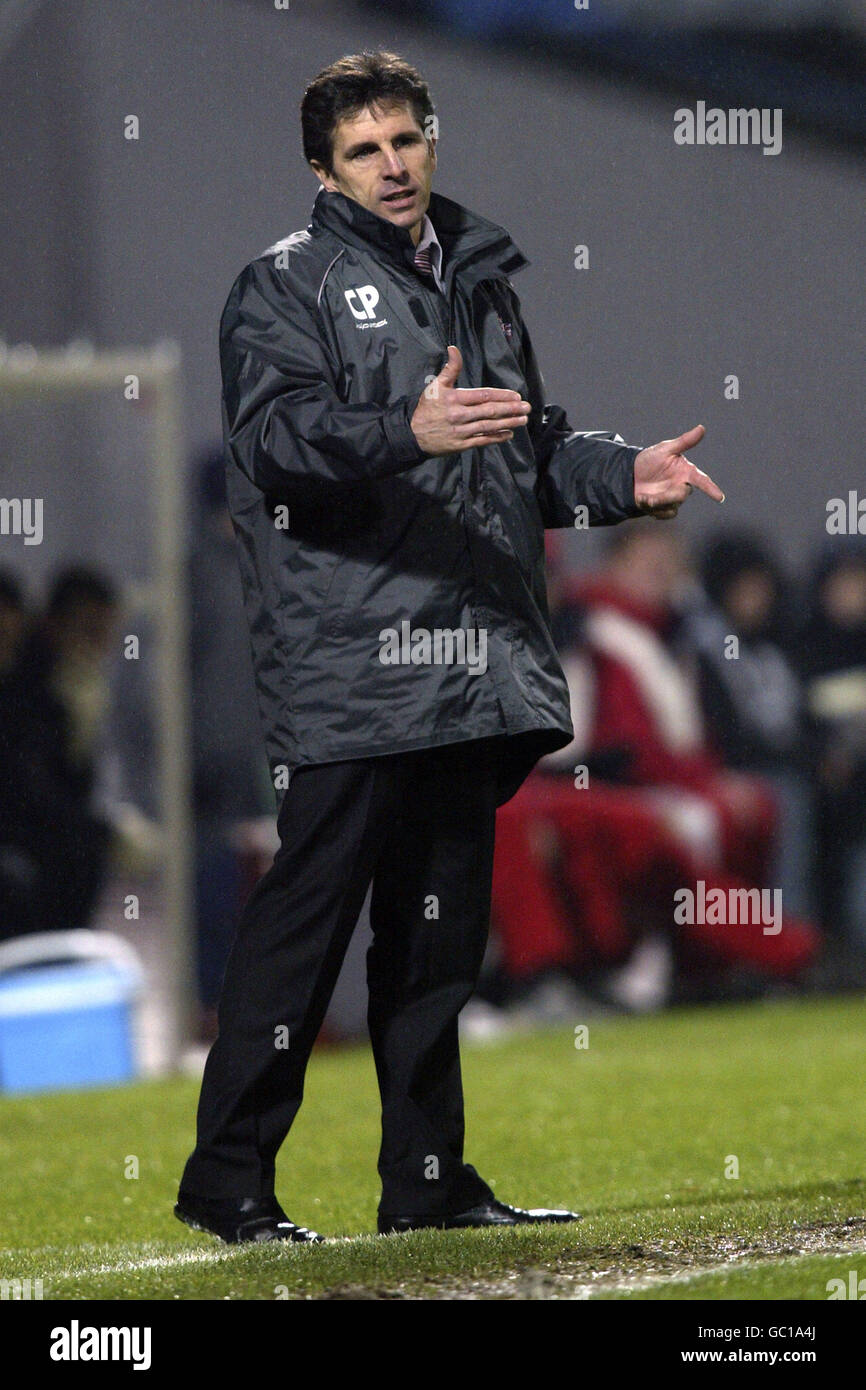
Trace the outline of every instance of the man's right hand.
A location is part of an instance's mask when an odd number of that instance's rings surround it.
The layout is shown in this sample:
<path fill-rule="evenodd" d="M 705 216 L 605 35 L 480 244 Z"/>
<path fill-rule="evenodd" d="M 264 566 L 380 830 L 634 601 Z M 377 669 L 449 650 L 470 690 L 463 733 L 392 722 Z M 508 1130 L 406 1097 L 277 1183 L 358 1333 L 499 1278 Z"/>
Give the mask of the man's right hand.
<path fill-rule="evenodd" d="M 448 349 L 448 361 L 440 372 L 425 389 L 409 423 L 423 451 L 432 456 L 503 442 L 512 437 L 514 430 L 526 424 L 531 407 L 516 391 L 489 387 L 473 388 L 457 388 L 455 384 L 463 365 L 460 350 L 452 344 Z"/>

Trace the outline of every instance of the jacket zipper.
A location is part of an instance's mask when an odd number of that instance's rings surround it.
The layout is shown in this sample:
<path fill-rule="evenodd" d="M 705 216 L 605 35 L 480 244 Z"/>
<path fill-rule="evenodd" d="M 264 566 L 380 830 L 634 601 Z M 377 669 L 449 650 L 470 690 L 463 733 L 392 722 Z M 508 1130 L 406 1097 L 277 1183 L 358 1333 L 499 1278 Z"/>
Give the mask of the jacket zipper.
<path fill-rule="evenodd" d="M 476 605 L 475 596 L 478 583 L 477 574 L 472 545 L 472 532 L 467 520 L 469 499 L 463 481 L 463 461 L 461 456 L 461 490 L 463 495 L 462 522 L 468 557 L 474 579 L 473 594 L 470 600 L 476 630 L 480 630 L 479 611 Z M 450 284 L 450 293 L 445 297 L 448 308 L 448 336 L 442 344 L 446 351 L 450 344 L 455 343 L 454 334 L 454 315 L 455 279 L 453 275 Z M 484 482 L 482 470 L 482 460 L 480 451 L 473 450 L 478 460 L 480 490 L 484 496 Z M 503 727 L 507 729 L 507 720 L 499 698 L 498 690 L 495 690 L 497 703 L 503 723 Z M 482 607 L 481 611 L 487 620 L 490 614 Z"/>

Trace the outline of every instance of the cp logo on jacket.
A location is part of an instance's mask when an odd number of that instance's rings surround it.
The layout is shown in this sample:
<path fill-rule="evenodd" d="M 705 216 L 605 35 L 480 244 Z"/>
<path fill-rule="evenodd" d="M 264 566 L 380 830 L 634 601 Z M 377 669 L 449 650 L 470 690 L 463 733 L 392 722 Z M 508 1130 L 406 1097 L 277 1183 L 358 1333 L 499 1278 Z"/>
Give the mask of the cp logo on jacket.
<path fill-rule="evenodd" d="M 346 290 L 344 293 L 354 318 L 372 320 L 375 316 L 375 307 L 378 303 L 380 297 L 379 292 L 372 284 Z M 356 299 L 360 301 L 361 307 L 357 309 L 354 302 Z"/>

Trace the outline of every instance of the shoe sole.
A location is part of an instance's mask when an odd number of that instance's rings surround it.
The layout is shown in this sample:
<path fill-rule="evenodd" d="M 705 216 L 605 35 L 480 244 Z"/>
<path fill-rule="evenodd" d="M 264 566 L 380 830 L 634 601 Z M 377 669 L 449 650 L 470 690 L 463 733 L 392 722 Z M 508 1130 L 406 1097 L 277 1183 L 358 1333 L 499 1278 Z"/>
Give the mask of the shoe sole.
<path fill-rule="evenodd" d="M 396 1225 L 392 1224 L 378 1227 L 378 1234 L 382 1235 L 401 1234 L 416 1230 L 434 1229 L 443 1230 L 464 1230 L 475 1229 L 512 1228 L 520 1226 L 561 1225 L 572 1224 L 583 1219 L 583 1215 L 578 1215 L 568 1220 L 558 1220 L 551 1219 L 532 1221 L 507 1220 L 490 1222 L 465 1223 L 441 1221 L 435 1221 Z"/>
<path fill-rule="evenodd" d="M 297 1239 L 291 1236 L 283 1237 L 269 1237 L 263 1240 L 235 1238 L 227 1237 L 207 1226 L 181 1209 L 178 1204 L 174 1206 L 174 1214 L 178 1219 L 192 1229 L 210 1235 L 226 1244 L 259 1244 L 270 1243 L 274 1240 L 296 1244 L 314 1244 L 327 1243 L 325 1237 L 320 1236 L 316 1239 L 307 1240 Z"/>

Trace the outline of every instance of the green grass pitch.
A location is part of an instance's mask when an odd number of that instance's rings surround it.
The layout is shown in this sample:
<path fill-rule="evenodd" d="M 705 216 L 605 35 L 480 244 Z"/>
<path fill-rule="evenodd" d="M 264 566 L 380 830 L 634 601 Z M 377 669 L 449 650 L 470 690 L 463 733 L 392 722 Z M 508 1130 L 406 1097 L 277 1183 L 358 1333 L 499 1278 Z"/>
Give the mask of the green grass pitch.
<path fill-rule="evenodd" d="M 193 1138 L 197 1083 L 181 1078 L 105 1090 L 0 1099 L 0 1167 L 3 1177 L 0 1277 L 41 1279 L 44 1299 L 507 1298 L 826 1299 L 830 1279 L 866 1276 L 866 1103 L 863 1080 L 866 1014 L 860 997 L 675 1011 L 655 1017 L 591 1021 L 587 1048 L 577 1048 L 571 1026 L 464 1050 L 468 1157 L 504 1200 L 521 1205 L 569 1205 L 586 1214 L 578 1226 L 376 1236 L 378 1105 L 371 1057 L 365 1047 L 313 1055 L 301 1114 L 280 1156 L 277 1193 L 290 1218 L 340 1239 L 319 1248 L 276 1245 L 229 1247 L 180 1225 L 172 1214 L 177 1182 Z"/>

